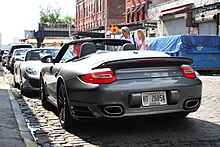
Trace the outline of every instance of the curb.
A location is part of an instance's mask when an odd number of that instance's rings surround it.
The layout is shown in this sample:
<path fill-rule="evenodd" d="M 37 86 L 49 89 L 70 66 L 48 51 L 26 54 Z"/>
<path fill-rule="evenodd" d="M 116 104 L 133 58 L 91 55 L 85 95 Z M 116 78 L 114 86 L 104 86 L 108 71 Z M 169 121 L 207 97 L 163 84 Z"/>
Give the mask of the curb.
<path fill-rule="evenodd" d="M 20 108 L 13 94 L 12 93 L 11 89 L 8 89 L 9 99 L 10 97 L 11 104 L 15 117 L 16 121 L 18 125 L 19 131 L 21 135 L 21 137 L 23 140 L 26 146 L 27 147 L 38 147 L 37 143 L 34 140 L 32 135 L 31 134 L 29 129 L 28 128 L 27 124 L 23 115 L 21 112 Z M 3 74 L 4 76 L 6 72 L 4 68 L 2 68 L 4 72 Z"/>

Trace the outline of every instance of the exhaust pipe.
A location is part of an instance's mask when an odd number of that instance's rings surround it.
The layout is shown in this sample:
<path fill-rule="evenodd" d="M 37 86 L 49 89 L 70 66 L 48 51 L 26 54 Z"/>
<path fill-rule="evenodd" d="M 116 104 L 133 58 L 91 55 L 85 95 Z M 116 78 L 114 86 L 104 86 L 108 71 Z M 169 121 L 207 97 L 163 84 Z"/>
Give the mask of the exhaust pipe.
<path fill-rule="evenodd" d="M 200 101 L 199 99 L 195 99 L 191 100 L 187 100 L 185 103 L 185 108 L 187 109 L 191 109 L 195 108 L 199 105 Z"/>
<path fill-rule="evenodd" d="M 105 106 L 103 109 L 106 114 L 111 115 L 122 115 L 123 114 L 123 110 L 121 106 Z"/>

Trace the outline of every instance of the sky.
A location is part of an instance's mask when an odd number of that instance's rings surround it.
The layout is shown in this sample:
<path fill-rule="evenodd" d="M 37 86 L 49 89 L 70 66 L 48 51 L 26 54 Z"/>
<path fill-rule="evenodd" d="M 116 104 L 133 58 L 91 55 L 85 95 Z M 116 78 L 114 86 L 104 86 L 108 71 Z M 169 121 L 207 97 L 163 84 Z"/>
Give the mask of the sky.
<path fill-rule="evenodd" d="M 45 8 L 50 5 L 54 7 L 55 6 L 60 6 L 61 8 L 61 15 L 65 16 L 67 14 L 75 17 L 75 6 L 76 0 L 5 0 L 0 2 L 0 20 L 1 18 L 0 25 L 0 32 L 2 35 L 2 43 L 3 45 L 7 45 L 9 43 L 13 43 L 15 37 L 16 38 L 24 38 L 24 30 L 38 30 L 38 24 L 40 17 L 39 15 L 40 7 L 41 6 Z"/>

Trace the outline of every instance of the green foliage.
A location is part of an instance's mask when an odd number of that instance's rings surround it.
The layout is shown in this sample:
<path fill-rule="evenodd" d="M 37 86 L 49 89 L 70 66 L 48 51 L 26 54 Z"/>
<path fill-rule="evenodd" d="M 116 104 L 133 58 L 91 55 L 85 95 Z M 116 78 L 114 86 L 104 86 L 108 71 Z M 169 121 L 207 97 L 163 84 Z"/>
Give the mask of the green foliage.
<path fill-rule="evenodd" d="M 60 7 L 54 8 L 53 8 L 49 5 L 45 10 L 41 5 L 40 8 L 40 23 L 68 23 L 73 24 L 75 21 L 75 19 L 71 16 L 68 15 L 64 16 L 64 18 L 61 17 L 61 9 Z"/>

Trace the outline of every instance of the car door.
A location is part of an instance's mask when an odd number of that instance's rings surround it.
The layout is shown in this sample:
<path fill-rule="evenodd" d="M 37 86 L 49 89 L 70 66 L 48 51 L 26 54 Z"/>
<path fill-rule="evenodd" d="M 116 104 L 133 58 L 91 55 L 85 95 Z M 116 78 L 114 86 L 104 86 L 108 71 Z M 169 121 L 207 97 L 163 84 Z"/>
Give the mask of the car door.
<path fill-rule="evenodd" d="M 47 90 L 49 96 L 48 98 L 52 100 L 52 101 L 56 103 L 57 85 L 57 83 L 60 71 L 65 65 L 67 61 L 73 58 L 74 58 L 74 56 L 71 52 L 67 51 L 62 57 L 60 61 L 58 63 L 52 64 L 47 68 L 47 71 L 46 71 L 44 76 L 46 80 L 47 84 L 47 88 L 48 92 Z"/>

